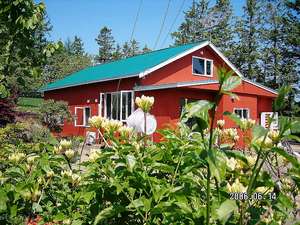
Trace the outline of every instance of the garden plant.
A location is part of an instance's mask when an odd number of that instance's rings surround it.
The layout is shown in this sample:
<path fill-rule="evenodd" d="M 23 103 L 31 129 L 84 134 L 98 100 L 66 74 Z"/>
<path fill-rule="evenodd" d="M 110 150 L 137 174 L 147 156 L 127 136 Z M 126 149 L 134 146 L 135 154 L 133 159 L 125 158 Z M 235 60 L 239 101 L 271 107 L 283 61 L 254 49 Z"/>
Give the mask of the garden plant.
<path fill-rule="evenodd" d="M 213 102 L 202 100 L 186 105 L 180 121 L 175 129 L 160 130 L 161 142 L 153 142 L 147 135 L 139 133 L 117 121 L 95 116 L 90 119 L 90 126 L 98 131 L 100 138 L 104 143 L 104 148 L 91 150 L 88 161 L 80 163 L 77 151 L 73 148 L 71 140 L 44 140 L 30 141 L 26 140 L 10 141 L 13 137 L 7 127 L 0 130 L 0 224 L 70 224 L 74 225 L 87 224 L 237 224 L 296 224 L 299 206 L 300 162 L 285 150 L 281 143 L 285 140 L 295 139 L 299 141 L 299 137 L 293 136 L 291 132 L 300 132 L 300 123 L 286 118 L 280 119 L 278 131 L 265 129 L 251 120 L 242 120 L 235 115 L 228 112 L 224 114 L 235 121 L 240 130 L 248 135 L 244 152 L 235 149 L 235 144 L 239 139 L 237 130 L 226 127 L 223 120 L 216 121 L 217 106 L 223 95 L 229 95 L 234 98 L 239 98 L 231 91 L 240 84 L 241 80 L 231 72 L 223 69 L 218 71 L 219 89 Z M 282 87 L 274 104 L 274 111 L 280 112 L 283 108 L 289 88 Z M 136 101 L 137 106 L 147 113 L 155 102 L 153 98 L 143 96 Z M 285 171 L 277 171 L 278 167 L 284 165 Z"/>

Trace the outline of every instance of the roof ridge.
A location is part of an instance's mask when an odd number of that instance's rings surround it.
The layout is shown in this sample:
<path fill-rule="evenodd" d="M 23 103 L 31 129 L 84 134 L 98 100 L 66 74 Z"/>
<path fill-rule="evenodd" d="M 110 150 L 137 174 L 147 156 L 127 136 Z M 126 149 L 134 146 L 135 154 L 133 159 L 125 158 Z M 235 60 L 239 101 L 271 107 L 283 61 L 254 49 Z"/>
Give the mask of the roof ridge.
<path fill-rule="evenodd" d="M 148 54 L 157 52 L 162 51 L 167 49 L 171 49 L 173 48 L 185 46 L 199 43 L 199 44 L 203 42 L 207 41 L 209 40 L 204 39 L 202 40 L 201 40 L 193 42 L 186 43 L 184 44 L 176 45 L 168 47 L 155 50 L 147 52 L 142 53 L 132 56 L 131 56 L 124 58 L 119 59 L 110 61 L 108 62 L 96 64 L 86 67 L 86 68 L 99 66 L 108 64 L 118 62 L 116 61 L 121 61 L 126 60 L 132 58 L 138 57 L 139 56 Z"/>

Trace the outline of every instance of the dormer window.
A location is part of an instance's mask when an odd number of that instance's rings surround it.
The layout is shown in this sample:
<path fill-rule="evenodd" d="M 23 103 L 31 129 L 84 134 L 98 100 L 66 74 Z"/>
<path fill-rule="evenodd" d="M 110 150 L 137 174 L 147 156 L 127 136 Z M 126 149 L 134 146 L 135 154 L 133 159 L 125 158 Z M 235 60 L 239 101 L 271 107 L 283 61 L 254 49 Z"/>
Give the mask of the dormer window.
<path fill-rule="evenodd" d="M 192 58 L 192 71 L 194 75 L 207 76 L 212 76 L 213 72 L 213 61 L 208 59 L 198 57 L 194 56 Z"/>

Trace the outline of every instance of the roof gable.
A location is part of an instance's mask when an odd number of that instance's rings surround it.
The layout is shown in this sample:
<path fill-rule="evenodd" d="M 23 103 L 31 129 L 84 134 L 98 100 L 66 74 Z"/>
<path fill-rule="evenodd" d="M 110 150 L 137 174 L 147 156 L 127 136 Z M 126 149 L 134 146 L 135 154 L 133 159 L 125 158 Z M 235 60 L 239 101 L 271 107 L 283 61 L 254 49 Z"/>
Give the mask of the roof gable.
<path fill-rule="evenodd" d="M 74 73 L 62 79 L 46 85 L 40 91 L 46 91 L 81 85 L 86 84 L 100 82 L 117 79 L 132 77 L 136 77 L 141 76 L 142 73 L 173 58 L 176 58 L 183 53 L 192 49 L 204 43 L 209 43 L 206 41 L 194 43 L 168 48 L 159 50 L 123 59 L 103 64 L 88 67 L 84 69 Z"/>

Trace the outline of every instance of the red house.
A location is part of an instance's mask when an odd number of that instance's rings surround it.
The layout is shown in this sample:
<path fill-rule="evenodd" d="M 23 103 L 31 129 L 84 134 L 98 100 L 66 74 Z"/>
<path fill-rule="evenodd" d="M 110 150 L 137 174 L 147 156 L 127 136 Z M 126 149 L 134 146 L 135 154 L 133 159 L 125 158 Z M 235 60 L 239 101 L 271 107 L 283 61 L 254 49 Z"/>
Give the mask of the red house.
<path fill-rule="evenodd" d="M 68 102 L 70 111 L 75 118 L 74 122 L 64 122 L 62 135 L 84 135 L 87 130 L 89 117 L 97 115 L 120 120 L 125 122 L 127 117 L 135 110 L 134 98 L 143 94 L 155 97 L 155 103 L 151 113 L 156 117 L 159 129 L 169 124 L 177 122 L 180 116 L 182 106 L 189 100 L 199 100 L 203 99 L 212 100 L 218 87 L 217 74 L 218 68 L 223 67 L 234 71 L 235 75 L 242 77 L 242 84 L 233 91 L 238 95 L 240 100 L 234 100 L 227 96 L 223 97 L 218 108 L 217 119 L 223 119 L 222 112 L 227 111 L 234 112 L 244 118 L 255 119 L 259 124 L 261 112 L 272 112 L 272 101 L 277 95 L 276 91 L 244 78 L 231 62 L 209 41 L 194 43 L 158 50 L 108 63 L 89 67 L 70 75 L 65 78 L 49 84 L 42 89 L 45 99 L 62 100 Z M 234 124 L 225 117 L 226 127 L 230 127 Z"/>

